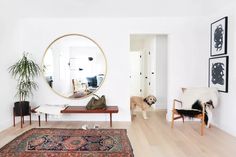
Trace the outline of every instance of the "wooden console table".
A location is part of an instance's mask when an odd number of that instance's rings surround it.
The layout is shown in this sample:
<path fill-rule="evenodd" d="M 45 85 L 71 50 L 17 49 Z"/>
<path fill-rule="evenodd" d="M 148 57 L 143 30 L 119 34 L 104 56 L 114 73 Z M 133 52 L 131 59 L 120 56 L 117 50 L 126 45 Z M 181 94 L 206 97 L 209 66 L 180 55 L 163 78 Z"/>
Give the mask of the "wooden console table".
<path fill-rule="evenodd" d="M 118 111 L 118 106 L 107 106 L 107 108 L 103 110 L 104 109 L 88 110 L 87 110 L 85 106 L 68 106 L 63 110 L 62 109 L 61 113 L 106 113 L 110 114 L 110 127 L 112 127 L 112 113 L 118 113 L 119 109 Z"/>
<path fill-rule="evenodd" d="M 70 114 L 77 113 L 108 113 L 110 116 L 110 127 L 112 127 L 112 113 L 118 113 L 119 109 L 118 110 L 118 106 L 107 106 L 107 108 L 105 109 L 88 110 L 87 110 L 85 106 L 68 106 L 63 110 L 61 110 L 61 113 L 72 113 Z M 38 115 L 38 118 L 39 126 L 41 126 L 41 122 L 40 115 Z M 37 112 L 35 111 L 38 107 L 31 109 L 32 114 Z M 47 123 L 47 114 L 45 114 L 45 120 Z"/>

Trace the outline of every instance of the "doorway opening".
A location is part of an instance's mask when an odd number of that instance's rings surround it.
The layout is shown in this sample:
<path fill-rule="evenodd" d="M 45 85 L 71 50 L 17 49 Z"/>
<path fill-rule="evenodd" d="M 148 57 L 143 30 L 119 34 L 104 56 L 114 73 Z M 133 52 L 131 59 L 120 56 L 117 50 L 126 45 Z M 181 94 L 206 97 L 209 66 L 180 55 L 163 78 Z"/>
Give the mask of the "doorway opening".
<path fill-rule="evenodd" d="M 155 109 L 167 109 L 167 50 L 168 44 L 167 40 L 168 40 L 167 35 L 149 34 L 130 34 L 130 50 L 129 54 L 130 62 L 130 96 L 137 96 L 146 97 L 149 95 L 154 95 L 157 99 L 156 104 L 151 106 Z"/>

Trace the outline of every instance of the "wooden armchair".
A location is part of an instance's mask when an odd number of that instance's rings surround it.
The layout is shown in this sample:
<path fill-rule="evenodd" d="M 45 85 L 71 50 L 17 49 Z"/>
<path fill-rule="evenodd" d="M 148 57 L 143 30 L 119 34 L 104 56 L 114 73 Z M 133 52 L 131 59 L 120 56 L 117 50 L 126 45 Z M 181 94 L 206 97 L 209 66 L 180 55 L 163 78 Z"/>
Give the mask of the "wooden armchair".
<path fill-rule="evenodd" d="M 174 98 L 173 103 L 172 115 L 171 128 L 175 127 L 174 126 L 174 120 L 176 120 L 182 118 L 183 124 L 184 122 L 184 116 L 178 113 L 175 107 L 176 107 L 176 103 L 180 103 L 182 107 L 182 101 L 175 99 Z M 193 117 L 201 120 L 200 134 L 203 135 L 204 133 L 205 121 L 204 123 L 205 114 L 204 110 L 205 111 L 204 105 L 205 106 L 204 104 L 203 107 L 202 113 L 198 114 L 195 116 Z M 178 116 L 175 116 L 176 115 Z"/>
<path fill-rule="evenodd" d="M 217 106 L 218 92 L 216 88 L 211 88 L 203 87 L 201 88 L 182 88 L 182 101 L 175 99 L 173 101 L 172 115 L 171 128 L 175 127 L 174 126 L 174 121 L 181 118 L 184 124 L 184 115 L 187 115 L 185 114 L 180 114 L 180 110 L 182 110 L 182 112 L 191 113 L 191 116 L 189 117 L 200 119 L 201 122 L 200 133 L 202 136 L 204 132 L 205 123 L 206 109 L 210 109 L 206 107 L 209 102 L 209 100 L 213 102 L 214 106 Z M 193 104 L 198 100 L 199 102 L 199 107 L 201 108 L 200 110 L 196 110 L 193 108 Z M 177 109 L 177 104 L 179 104 L 182 106 L 181 107 Z M 208 121 L 209 119 L 209 115 L 208 117 Z M 209 127 L 211 126 L 209 125 L 208 125 Z"/>

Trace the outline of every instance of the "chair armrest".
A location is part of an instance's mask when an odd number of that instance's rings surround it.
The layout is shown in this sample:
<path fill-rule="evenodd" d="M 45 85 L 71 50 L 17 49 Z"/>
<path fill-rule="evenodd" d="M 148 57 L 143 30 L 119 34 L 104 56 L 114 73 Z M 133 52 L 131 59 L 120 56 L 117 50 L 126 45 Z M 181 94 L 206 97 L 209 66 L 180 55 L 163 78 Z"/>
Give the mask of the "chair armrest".
<path fill-rule="evenodd" d="M 31 113 L 36 113 L 36 109 L 40 106 L 36 106 L 38 107 L 35 107 L 31 109 Z"/>
<path fill-rule="evenodd" d="M 182 101 L 175 99 L 173 101 L 173 111 L 175 109 L 176 103 L 176 102 L 181 104 L 181 108 L 182 106 Z"/>
<path fill-rule="evenodd" d="M 182 104 L 182 101 L 175 99 L 174 98 L 174 103 L 175 101 Z"/>

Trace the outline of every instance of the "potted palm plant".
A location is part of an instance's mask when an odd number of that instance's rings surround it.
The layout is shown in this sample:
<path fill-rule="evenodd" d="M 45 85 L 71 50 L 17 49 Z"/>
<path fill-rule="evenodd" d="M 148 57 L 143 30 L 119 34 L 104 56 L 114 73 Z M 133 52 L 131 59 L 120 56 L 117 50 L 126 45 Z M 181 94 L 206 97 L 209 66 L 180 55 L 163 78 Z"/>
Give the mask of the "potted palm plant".
<path fill-rule="evenodd" d="M 17 80 L 17 86 L 16 95 L 19 99 L 19 101 L 14 103 L 14 116 L 21 116 L 28 115 L 30 111 L 29 103 L 30 102 L 25 100 L 31 95 L 33 95 L 33 90 L 36 90 L 38 87 L 36 82 L 34 81 L 35 77 L 39 76 L 40 72 L 40 68 L 38 64 L 36 64 L 33 60 L 29 59 L 28 55 L 30 55 L 27 53 L 23 53 L 23 55 L 21 59 L 19 60 L 13 65 L 9 67 L 9 72 L 12 76 L 14 78 Z"/>

